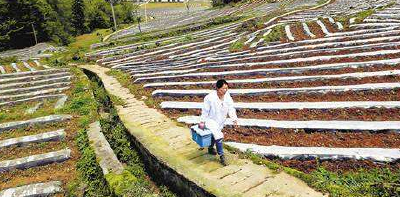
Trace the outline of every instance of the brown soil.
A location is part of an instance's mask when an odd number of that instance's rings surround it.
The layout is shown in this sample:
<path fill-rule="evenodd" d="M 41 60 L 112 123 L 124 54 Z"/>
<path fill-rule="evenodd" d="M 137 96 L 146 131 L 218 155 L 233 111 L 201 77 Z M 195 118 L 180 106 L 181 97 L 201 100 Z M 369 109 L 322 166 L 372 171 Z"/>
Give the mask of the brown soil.
<path fill-rule="evenodd" d="M 359 91 L 337 92 L 330 92 L 322 94 L 318 93 L 309 93 L 311 94 L 304 93 L 289 95 L 261 95 L 256 97 L 252 96 L 232 96 L 236 102 L 242 101 L 251 102 L 274 102 L 278 101 L 283 102 L 295 101 L 300 102 L 310 101 L 310 102 L 333 101 L 400 101 L 400 89 L 394 89 L 392 90 L 386 90 L 364 91 Z"/>
<path fill-rule="evenodd" d="M 274 145 L 296 147 L 298 146 L 303 147 L 331 147 L 354 148 L 364 147 L 375 148 L 400 148 L 400 134 L 393 132 L 381 132 L 377 133 L 365 132 L 345 132 L 323 131 L 317 131 L 315 132 L 302 129 L 290 129 L 268 128 L 246 127 L 242 127 L 234 128 L 226 126 L 223 130 L 225 137 L 225 141 L 231 141 L 245 143 L 252 143 L 260 145 L 269 146 Z"/>
<path fill-rule="evenodd" d="M 400 89 L 394 89 L 392 90 L 354 91 L 340 92 L 330 92 L 322 94 L 320 93 L 302 93 L 286 95 L 283 94 L 279 95 L 274 94 L 260 95 L 255 96 L 253 95 L 232 95 L 234 101 L 237 102 L 307 102 L 305 101 L 311 102 L 334 101 L 400 101 Z M 186 96 L 180 97 L 164 96 L 162 97 L 157 97 L 158 99 L 166 101 L 183 101 L 202 102 L 205 96 Z"/>
<path fill-rule="evenodd" d="M 327 19 L 322 19 L 321 21 L 323 22 L 329 32 L 332 33 L 338 32 L 337 26 L 333 24 Z"/>
<path fill-rule="evenodd" d="M 377 60 L 381 60 L 394 59 L 399 57 L 400 55 L 399 53 L 389 54 L 383 55 L 379 55 L 360 57 L 348 57 L 332 58 L 328 60 L 316 60 L 299 62 L 289 63 L 271 63 L 268 61 L 288 60 L 288 59 L 308 57 L 320 56 L 341 55 L 374 51 L 389 50 L 395 50 L 400 49 L 400 46 L 391 46 L 387 47 L 372 47 L 368 49 L 341 50 L 337 52 L 319 52 L 321 51 L 313 52 L 307 52 L 307 56 L 300 54 L 283 57 L 285 58 L 280 58 L 275 55 L 270 55 L 270 57 L 262 58 L 258 58 L 243 60 L 232 60 L 224 64 L 243 63 L 258 63 L 255 65 L 242 65 L 226 67 L 204 68 L 199 71 L 206 72 L 217 72 L 233 70 L 248 70 L 264 68 L 283 68 L 298 67 L 316 65 L 338 63 L 357 62 L 361 62 Z"/>
<path fill-rule="evenodd" d="M 16 72 L 12 67 L 12 66 L 8 64 L 6 65 L 2 65 L 6 72 L 7 73 L 12 73 Z"/>
<path fill-rule="evenodd" d="M 291 31 L 296 40 L 297 41 L 302 40 L 306 40 L 311 38 L 307 35 L 305 33 L 301 24 L 299 23 L 297 23 L 291 26 Z"/>
<path fill-rule="evenodd" d="M 371 121 L 400 121 L 400 109 L 396 108 L 386 109 L 388 108 L 371 108 L 367 109 L 361 108 L 350 108 L 346 109 L 307 109 L 273 110 L 264 110 L 264 111 L 248 109 L 236 109 L 238 117 L 242 118 L 255 119 L 289 120 L 334 120 L 348 120 Z M 176 118 L 187 115 L 201 115 L 201 109 L 162 109 L 163 113 L 168 115 L 168 117 L 176 119 Z"/>
<path fill-rule="evenodd" d="M 69 182 L 77 177 L 76 170 L 76 163 L 80 155 L 75 143 L 76 133 L 78 129 L 78 118 L 74 118 L 73 120 L 63 123 L 52 124 L 44 125 L 22 129 L 18 131 L 11 131 L 0 134 L 0 139 L 7 139 L 11 137 L 17 137 L 45 132 L 46 131 L 52 131 L 61 128 L 65 128 L 66 137 L 62 143 L 62 147 L 67 147 L 72 150 L 71 158 L 61 163 L 55 163 L 43 166 L 22 170 L 15 170 L 8 172 L 0 173 L 0 180 L 5 180 L 0 183 L 0 190 L 7 188 L 10 188 L 31 183 L 44 182 L 55 180 L 63 181 L 64 187 Z M 21 149 L 17 148 L 14 150 L 26 150 L 26 148 Z M 51 149 L 53 143 L 48 143 Z M 48 147 L 44 147 L 43 150 L 48 149 Z M 39 151 L 39 148 L 35 150 Z"/>
<path fill-rule="evenodd" d="M 321 38 L 325 36 L 325 35 L 321 29 L 321 27 L 314 21 L 310 21 L 312 22 L 308 22 L 307 25 L 308 25 L 311 32 L 315 35 L 316 35 L 316 38 Z"/>
<path fill-rule="evenodd" d="M 347 73 L 364 72 L 370 72 L 390 70 L 396 69 L 400 69 L 400 65 L 392 66 L 389 65 L 385 66 L 374 66 L 355 68 L 351 68 L 349 67 L 337 69 L 319 70 L 313 70 L 298 72 L 294 72 L 272 73 L 259 74 L 243 75 L 227 75 L 222 78 L 227 80 L 240 79 L 253 79 L 271 77 L 297 76 L 301 75 L 302 76 L 325 75 L 343 74 Z M 168 82 L 185 81 L 193 81 L 191 82 L 200 81 L 216 81 L 222 77 L 220 76 L 202 76 L 198 76 L 188 77 L 180 77 L 168 79 Z M 162 82 L 167 79 L 162 79 L 158 80 L 146 80 L 152 82 L 157 81 Z M 197 85 L 200 87 L 210 87 L 210 85 Z M 174 86 L 168 86 L 167 88 L 171 88 Z M 232 85 L 234 84 L 229 84 Z M 179 86 L 182 87 L 184 86 Z"/>
<path fill-rule="evenodd" d="M 47 165 L 28 169 L 16 170 L 10 172 L 2 173 L 0 175 L 0 190 L 33 183 L 53 181 L 60 181 L 64 184 L 64 188 L 69 182 L 77 177 L 76 167 L 76 163 L 79 158 L 79 154 L 76 149 L 73 149 L 70 159 L 65 161 L 61 163 L 54 163 Z"/>
<path fill-rule="evenodd" d="M 40 66 L 39 66 L 35 63 L 30 61 L 26 62 L 33 68 L 37 70 L 41 70 L 46 69 L 44 67 Z"/>
<path fill-rule="evenodd" d="M 259 89 L 270 88 L 298 88 L 307 87 L 330 86 L 353 85 L 371 83 L 393 83 L 400 82 L 400 75 L 390 75 L 392 76 L 372 77 L 359 78 L 337 79 L 330 79 L 310 81 L 298 81 L 274 82 L 252 83 L 233 83 L 229 85 L 229 88 L 234 89 L 254 89 L 261 88 Z M 166 89 L 184 89 L 188 90 L 205 89 L 209 89 L 213 88 L 214 84 L 209 84 L 205 85 L 198 85 L 176 86 L 172 86 Z"/>
<path fill-rule="evenodd" d="M 16 146 L 5 148 L 0 149 L 0 160 L 11 160 L 19 158 L 26 157 L 34 155 L 48 153 L 61 150 L 65 148 L 65 144 L 63 144 L 63 142 L 55 141 L 52 142 L 36 143 L 21 147 L 16 147 Z"/>

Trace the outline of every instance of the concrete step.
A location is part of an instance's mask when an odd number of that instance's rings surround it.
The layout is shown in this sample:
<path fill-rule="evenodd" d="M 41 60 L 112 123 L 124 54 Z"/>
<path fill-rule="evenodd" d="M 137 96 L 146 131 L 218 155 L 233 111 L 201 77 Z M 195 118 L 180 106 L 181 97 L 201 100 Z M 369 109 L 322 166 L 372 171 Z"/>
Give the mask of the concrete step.
<path fill-rule="evenodd" d="M 69 72 L 60 72 L 58 73 L 53 73 L 41 75 L 21 76 L 12 77 L 3 79 L 2 80 L 0 76 L 0 85 L 6 85 L 12 83 L 20 83 L 30 81 L 37 81 L 49 79 L 58 78 L 64 77 L 71 76 Z"/>
<path fill-rule="evenodd" d="M 52 196 L 52 195 L 63 191 L 62 186 L 62 182 L 60 181 L 50 181 L 52 182 L 39 183 L 35 183 L 27 185 L 21 186 L 15 188 L 11 188 L 0 191 L 0 196 L 3 197 L 23 197 L 44 196 Z"/>
<path fill-rule="evenodd" d="M 11 95 L 27 93 L 36 92 L 38 91 L 51 89 L 58 88 L 62 88 L 67 87 L 72 83 L 68 81 L 66 82 L 47 83 L 44 85 L 39 85 L 27 87 L 20 88 L 6 89 L 0 90 L 0 94 L 3 95 Z"/>
<path fill-rule="evenodd" d="M 33 91 L 33 92 L 19 94 L 11 95 L 0 96 L 0 101 L 1 103 L 10 102 L 27 99 L 30 99 L 38 96 L 51 95 L 64 92 L 65 91 L 69 89 L 71 87 L 63 87 L 61 88 L 55 88 L 37 91 Z"/>
<path fill-rule="evenodd" d="M 45 75 L 55 73 L 66 72 L 70 70 L 68 69 L 45 69 L 47 70 L 42 70 L 23 72 L 17 73 L 13 73 L 3 74 L 0 76 L 0 80 L 10 78 L 21 77 L 28 76 L 41 75 Z"/>
<path fill-rule="evenodd" d="M 3 132 L 15 129 L 22 128 L 34 125 L 43 124 L 54 123 L 59 122 L 63 122 L 72 119 L 72 116 L 68 115 L 50 115 L 48 116 L 40 117 L 28 120 L 1 123 L 0 126 L 0 133 Z"/>
<path fill-rule="evenodd" d="M 33 143 L 38 143 L 50 141 L 59 141 L 64 139 L 66 135 L 64 129 L 59 129 L 61 130 L 52 131 L 35 135 L 26 136 L 22 137 L 9 139 L 3 140 L 0 141 L 0 149 L 12 146 L 24 146 Z"/>
<path fill-rule="evenodd" d="M 54 78 L 42 80 L 32 81 L 26 82 L 12 83 L 0 85 L 0 91 L 5 90 L 16 89 L 24 88 L 41 86 L 53 84 L 58 84 L 64 82 L 70 82 L 72 77 L 70 76 L 66 76 L 64 77 Z"/>
<path fill-rule="evenodd" d="M 26 102 L 37 101 L 49 100 L 54 99 L 58 99 L 66 97 L 68 97 L 64 94 L 55 94 L 53 95 L 44 95 L 34 96 L 27 98 L 19 99 L 12 101 L 10 101 L 0 102 L 0 107 L 3 106 L 14 105 Z"/>
<path fill-rule="evenodd" d="M 47 153 L 35 155 L 30 156 L 11 160 L 0 161 L 0 173 L 10 171 L 16 169 L 25 169 L 34 167 L 41 166 L 56 162 L 62 162 L 69 159 L 71 155 L 71 150 L 67 148 L 66 149 L 58 151 Z"/>

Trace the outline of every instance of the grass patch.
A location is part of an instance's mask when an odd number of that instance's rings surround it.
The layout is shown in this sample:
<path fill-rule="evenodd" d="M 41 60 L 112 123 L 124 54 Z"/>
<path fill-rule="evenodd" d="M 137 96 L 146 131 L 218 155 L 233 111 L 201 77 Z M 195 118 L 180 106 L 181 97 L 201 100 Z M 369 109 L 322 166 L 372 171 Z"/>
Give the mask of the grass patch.
<path fill-rule="evenodd" d="M 25 112 L 29 109 L 33 107 L 38 103 L 41 101 L 28 102 L 24 103 L 23 103 L 9 107 L 5 107 L 0 109 L 0 123 L 5 122 L 14 121 L 25 120 L 49 115 L 54 114 L 54 106 L 56 101 L 54 100 L 43 101 L 43 106 L 41 106 L 38 110 L 31 114 L 26 114 Z"/>
<path fill-rule="evenodd" d="M 12 56 L 8 57 L 0 57 L 0 64 L 5 65 L 11 64 L 12 63 L 16 63 L 18 61 L 18 57 L 16 56 Z"/>
<path fill-rule="evenodd" d="M 361 169 L 354 172 L 344 172 L 346 173 L 331 172 L 321 167 L 309 174 L 304 173 L 295 169 L 289 168 L 275 163 L 263 158 L 262 156 L 249 152 L 242 152 L 237 149 L 227 146 L 223 147 L 232 153 L 239 154 L 239 158 L 244 158 L 252 160 L 256 164 L 265 166 L 273 170 L 277 173 L 283 171 L 304 181 L 310 186 L 318 190 L 329 194 L 333 197 L 345 196 L 348 197 L 368 197 L 379 196 L 383 197 L 400 196 L 400 170 L 393 172 L 388 169 L 375 169 L 367 171 L 368 170 Z"/>
<path fill-rule="evenodd" d="M 91 45 L 98 42 L 101 42 L 102 38 L 103 37 L 107 34 L 112 33 L 112 30 L 110 29 L 100 29 L 88 34 L 84 34 L 76 37 L 76 41 L 67 46 L 71 50 L 76 49 L 80 49 L 89 50 Z"/>
<path fill-rule="evenodd" d="M 273 27 L 270 33 L 264 37 L 264 42 L 266 43 L 279 41 L 284 35 L 284 25 L 279 25 L 274 27 Z"/>
<path fill-rule="evenodd" d="M 111 100 L 113 104 L 118 105 L 126 105 L 127 103 L 121 98 L 114 95 L 109 95 Z"/>
<path fill-rule="evenodd" d="M 53 53 L 53 56 L 49 58 L 44 58 L 43 64 L 46 64 L 53 67 L 67 67 L 69 63 L 73 62 L 76 63 L 90 63 L 93 62 L 85 58 L 85 54 L 90 50 L 90 46 L 101 41 L 105 35 L 111 33 L 111 29 L 100 29 L 91 33 L 78 36 L 75 39 L 75 41 L 67 46 L 65 51 L 57 52 Z"/>
<path fill-rule="evenodd" d="M 229 51 L 233 53 L 234 52 L 239 52 L 245 50 L 247 48 L 245 44 L 244 45 L 245 39 L 246 38 L 242 38 L 233 43 L 229 46 Z"/>
<path fill-rule="evenodd" d="M 70 70 L 75 76 L 73 82 L 71 86 L 71 90 L 69 93 L 69 99 L 64 106 L 56 111 L 58 113 L 69 114 L 74 115 L 79 117 L 79 128 L 87 128 L 90 123 L 96 121 L 99 116 L 97 112 L 97 104 L 92 97 L 92 93 L 90 89 L 90 83 L 86 77 L 80 69 L 72 67 Z"/>
<path fill-rule="evenodd" d="M 344 30 L 348 30 L 350 25 L 349 20 L 352 18 L 356 18 L 355 21 L 355 23 L 359 23 L 363 22 L 364 19 L 370 16 L 376 12 L 376 10 L 374 9 L 370 9 L 362 11 L 361 11 L 357 13 L 351 15 L 335 17 L 335 20 L 343 24 Z"/>
<path fill-rule="evenodd" d="M 330 0 L 318 0 L 317 3 L 317 5 L 321 5 L 328 2 Z"/>

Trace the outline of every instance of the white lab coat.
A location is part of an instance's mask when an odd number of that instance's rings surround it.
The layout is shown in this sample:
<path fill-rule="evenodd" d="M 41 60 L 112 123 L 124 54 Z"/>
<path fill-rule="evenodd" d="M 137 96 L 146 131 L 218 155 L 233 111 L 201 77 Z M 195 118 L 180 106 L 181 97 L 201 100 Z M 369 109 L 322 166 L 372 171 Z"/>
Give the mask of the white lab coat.
<path fill-rule="evenodd" d="M 231 119 L 237 120 L 236 110 L 233 106 L 233 101 L 228 90 L 225 94 L 222 102 L 219 98 L 215 89 L 205 97 L 202 109 L 201 122 L 205 122 L 205 127 L 211 130 L 213 135 L 216 140 L 220 139 L 224 137 L 222 130 L 228 114 Z"/>

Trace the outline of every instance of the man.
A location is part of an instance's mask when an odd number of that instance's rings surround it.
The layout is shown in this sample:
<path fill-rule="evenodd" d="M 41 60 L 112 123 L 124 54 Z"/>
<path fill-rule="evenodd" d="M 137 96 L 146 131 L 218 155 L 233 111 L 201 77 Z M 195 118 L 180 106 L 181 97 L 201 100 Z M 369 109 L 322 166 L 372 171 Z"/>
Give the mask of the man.
<path fill-rule="evenodd" d="M 224 155 L 222 141 L 224 137 L 222 131 L 227 115 L 233 120 L 234 125 L 237 125 L 237 117 L 235 108 L 233 106 L 233 100 L 228 92 L 228 84 L 225 80 L 221 79 L 216 82 L 216 91 L 213 91 L 207 95 L 204 99 L 204 103 L 202 108 L 202 112 L 201 119 L 199 125 L 200 129 L 208 128 L 213 134 L 211 146 L 207 149 L 210 154 L 216 155 L 216 154 L 220 155 L 221 163 L 222 165 L 226 166 L 226 160 Z M 214 145 L 216 143 L 217 152 L 215 152 Z"/>

